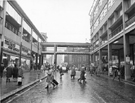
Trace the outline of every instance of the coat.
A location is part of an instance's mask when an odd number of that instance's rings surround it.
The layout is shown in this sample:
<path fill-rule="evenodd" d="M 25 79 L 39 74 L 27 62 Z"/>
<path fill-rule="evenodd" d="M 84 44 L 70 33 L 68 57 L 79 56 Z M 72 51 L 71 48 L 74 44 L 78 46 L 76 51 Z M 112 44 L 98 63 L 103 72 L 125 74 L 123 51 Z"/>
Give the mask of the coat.
<path fill-rule="evenodd" d="M 71 72 L 71 76 L 75 76 L 76 75 L 76 71 L 75 68 L 72 68 Z"/>
<path fill-rule="evenodd" d="M 18 70 L 18 75 L 19 77 L 23 77 L 23 70 L 24 69 L 20 68 Z"/>
<path fill-rule="evenodd" d="M 6 68 L 6 77 L 8 78 L 12 77 L 12 75 L 13 67 L 10 66 Z"/>
<path fill-rule="evenodd" d="M 19 68 L 15 67 L 13 69 L 13 78 L 17 78 L 18 76 L 18 69 Z"/>

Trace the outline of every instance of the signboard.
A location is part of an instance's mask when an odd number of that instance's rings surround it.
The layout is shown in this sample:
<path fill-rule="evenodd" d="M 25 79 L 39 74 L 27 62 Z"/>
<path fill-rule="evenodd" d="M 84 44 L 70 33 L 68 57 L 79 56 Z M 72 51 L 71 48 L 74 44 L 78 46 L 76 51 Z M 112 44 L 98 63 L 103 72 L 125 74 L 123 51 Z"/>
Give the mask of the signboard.
<path fill-rule="evenodd" d="M 5 39 L 4 49 L 5 48 L 7 48 L 14 51 L 19 52 L 20 50 L 20 46 L 19 45 L 15 43 L 10 41 L 11 40 Z"/>

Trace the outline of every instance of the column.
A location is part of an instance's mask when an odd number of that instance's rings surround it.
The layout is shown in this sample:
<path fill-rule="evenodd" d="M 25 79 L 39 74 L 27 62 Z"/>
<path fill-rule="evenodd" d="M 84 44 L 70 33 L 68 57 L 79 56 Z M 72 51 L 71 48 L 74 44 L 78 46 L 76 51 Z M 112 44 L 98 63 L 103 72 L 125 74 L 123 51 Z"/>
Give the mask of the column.
<path fill-rule="evenodd" d="M 108 76 L 109 74 L 109 69 L 112 64 L 112 44 L 108 44 Z"/>
<path fill-rule="evenodd" d="M 33 67 L 33 55 L 32 57 L 33 54 L 32 53 L 33 49 L 32 51 L 33 41 L 33 35 L 32 37 L 33 33 L 33 29 L 31 29 L 31 37 L 30 38 L 31 42 L 30 40 L 31 44 L 31 59 L 30 64 L 31 62 L 30 67 L 31 71 Z"/>
<path fill-rule="evenodd" d="M 55 44 L 54 47 L 54 64 L 56 69 L 57 63 L 57 53 L 56 55 L 57 50 L 57 46 Z"/>
<path fill-rule="evenodd" d="M 20 26 L 19 31 L 20 35 L 19 33 L 20 37 L 20 48 L 19 61 L 19 66 L 21 66 L 21 61 L 22 49 L 22 41 L 23 29 L 23 22 L 24 18 L 21 18 L 21 28 Z"/>
<path fill-rule="evenodd" d="M 129 35 L 124 34 L 126 35 L 123 36 L 124 44 L 124 53 L 125 67 L 125 80 L 129 79 L 130 77 L 130 56 L 129 58 L 130 54 L 130 48 L 129 39 Z"/>
<path fill-rule="evenodd" d="M 44 54 L 41 54 L 41 65 L 43 65 L 44 58 Z"/>
<path fill-rule="evenodd" d="M 41 68 L 42 62 L 41 53 L 39 56 L 39 70 Z"/>
<path fill-rule="evenodd" d="M 100 48 L 99 53 L 99 71 L 103 70 L 102 69 L 102 50 Z"/>
<path fill-rule="evenodd" d="M 36 53 L 36 69 L 38 69 L 38 53 Z"/>
<path fill-rule="evenodd" d="M 4 0 L 3 3 L 3 8 L 4 8 L 2 12 L 1 10 L 1 14 L 0 14 L 2 18 L 0 21 L 0 25 L 2 25 L 1 30 L 2 28 L 2 32 L 1 33 L 3 34 L 0 34 L 0 66 L 2 61 L 3 63 L 3 58 L 2 60 L 3 56 L 3 50 L 4 42 L 4 38 L 5 32 L 4 31 L 6 18 L 6 10 L 7 0 Z"/>

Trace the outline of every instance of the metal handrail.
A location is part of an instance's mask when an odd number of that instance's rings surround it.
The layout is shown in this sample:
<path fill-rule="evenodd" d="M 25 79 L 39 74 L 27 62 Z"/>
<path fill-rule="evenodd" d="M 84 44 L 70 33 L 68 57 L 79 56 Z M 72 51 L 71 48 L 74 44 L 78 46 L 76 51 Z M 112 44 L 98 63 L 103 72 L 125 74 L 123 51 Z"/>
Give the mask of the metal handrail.
<path fill-rule="evenodd" d="M 125 26 L 127 27 L 133 23 L 134 21 L 135 23 L 135 16 L 134 16 L 131 18 L 127 21 L 126 20 Z"/>
<path fill-rule="evenodd" d="M 123 30 L 123 24 L 122 24 L 119 26 L 113 31 L 111 32 L 113 33 L 109 34 L 109 38 L 110 38 L 117 34 Z"/>

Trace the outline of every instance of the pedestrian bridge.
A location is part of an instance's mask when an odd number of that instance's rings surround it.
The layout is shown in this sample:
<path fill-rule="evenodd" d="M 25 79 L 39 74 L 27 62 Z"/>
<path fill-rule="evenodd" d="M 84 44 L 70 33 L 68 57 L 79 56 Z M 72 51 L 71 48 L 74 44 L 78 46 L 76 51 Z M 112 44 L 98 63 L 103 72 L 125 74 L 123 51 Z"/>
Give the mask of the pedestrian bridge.
<path fill-rule="evenodd" d="M 57 55 L 64 55 L 62 54 L 70 55 L 90 55 L 90 43 L 78 43 L 64 42 L 43 42 L 41 43 L 42 49 L 42 53 L 41 51 L 42 55 L 48 55 L 49 54 L 54 55 L 54 63 L 56 67 Z M 58 52 L 57 47 L 64 47 L 68 48 L 64 51 L 59 51 Z M 54 51 L 47 51 L 46 47 L 47 48 L 48 47 L 54 47 Z M 67 49 L 69 48 L 74 48 L 72 49 Z M 78 49 L 73 49 L 76 48 Z"/>
<path fill-rule="evenodd" d="M 55 46 L 60 47 L 86 47 L 86 48 L 90 46 L 90 43 L 78 43 L 64 42 L 42 42 L 41 44 L 44 48 L 44 46 L 47 47 L 53 47 Z"/>
<path fill-rule="evenodd" d="M 58 54 L 61 55 L 65 54 L 68 55 L 90 55 L 90 52 L 57 52 L 59 51 L 55 52 L 45 51 L 42 51 L 42 54 L 51 54 L 52 55 L 56 53 L 57 56 Z"/>

